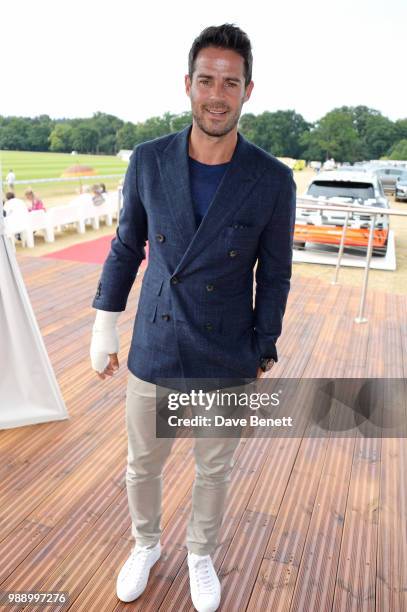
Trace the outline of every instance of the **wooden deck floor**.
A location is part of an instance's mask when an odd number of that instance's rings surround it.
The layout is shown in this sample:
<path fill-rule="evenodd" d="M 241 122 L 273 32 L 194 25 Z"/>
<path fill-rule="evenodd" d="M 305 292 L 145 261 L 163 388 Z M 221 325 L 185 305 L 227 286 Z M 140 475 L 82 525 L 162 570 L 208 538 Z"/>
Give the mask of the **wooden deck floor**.
<path fill-rule="evenodd" d="M 115 596 L 115 577 L 132 546 L 125 483 L 127 448 L 124 415 L 127 355 L 141 277 L 137 277 L 125 312 L 121 318 L 121 368 L 114 378 L 100 381 L 91 370 L 88 354 L 94 312 L 90 305 L 102 267 L 97 265 L 19 256 L 19 261 L 34 309 L 70 415 L 71 419 L 0 431 L 1 482 L 0 497 L 0 590 L 69 591 L 71 611 L 111 612 L 123 609 L 178 612 L 193 610 L 189 595 L 185 540 L 193 475 L 192 439 L 178 439 L 164 470 L 163 555 L 152 571 L 148 587 L 140 600 L 124 606 Z M 256 611 L 407 611 L 407 452 L 405 439 L 326 438 L 244 439 L 239 445 L 220 540 L 214 559 L 222 585 L 222 610 L 227 612 Z M 290 377 L 407 377 L 407 297 L 370 291 L 367 306 L 368 325 L 355 325 L 360 292 L 359 288 L 331 286 L 314 279 L 297 277 L 293 281 L 274 374 Z"/>

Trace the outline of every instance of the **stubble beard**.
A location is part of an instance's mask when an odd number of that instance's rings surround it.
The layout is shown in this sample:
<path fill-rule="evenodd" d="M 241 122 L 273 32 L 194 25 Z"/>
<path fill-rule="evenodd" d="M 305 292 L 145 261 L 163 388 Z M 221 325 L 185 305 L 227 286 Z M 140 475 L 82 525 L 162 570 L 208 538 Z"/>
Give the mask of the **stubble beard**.
<path fill-rule="evenodd" d="M 200 111 L 194 108 L 192 103 L 192 115 L 194 120 L 202 132 L 211 137 L 220 137 L 224 136 L 233 130 L 237 125 L 240 117 L 243 101 L 242 102 L 238 110 L 232 115 L 228 119 L 224 124 L 217 127 L 210 124 L 209 117 L 207 121 L 205 117 L 206 111 L 204 106 L 200 107 Z"/>

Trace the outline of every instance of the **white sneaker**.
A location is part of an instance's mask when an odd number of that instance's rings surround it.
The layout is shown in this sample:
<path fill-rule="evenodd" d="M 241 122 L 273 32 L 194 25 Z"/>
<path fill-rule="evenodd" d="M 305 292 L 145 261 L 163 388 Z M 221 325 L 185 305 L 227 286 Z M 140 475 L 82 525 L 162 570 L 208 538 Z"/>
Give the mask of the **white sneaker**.
<path fill-rule="evenodd" d="M 203 556 L 188 552 L 188 562 L 191 596 L 195 609 L 199 612 L 213 612 L 219 608 L 221 596 L 221 586 L 212 562 L 210 555 Z"/>
<path fill-rule="evenodd" d="M 120 571 L 117 578 L 116 589 L 117 597 L 124 602 L 130 602 L 137 598 L 143 593 L 146 588 L 151 568 L 161 556 L 161 546 L 159 541 L 154 548 L 135 546 Z"/>

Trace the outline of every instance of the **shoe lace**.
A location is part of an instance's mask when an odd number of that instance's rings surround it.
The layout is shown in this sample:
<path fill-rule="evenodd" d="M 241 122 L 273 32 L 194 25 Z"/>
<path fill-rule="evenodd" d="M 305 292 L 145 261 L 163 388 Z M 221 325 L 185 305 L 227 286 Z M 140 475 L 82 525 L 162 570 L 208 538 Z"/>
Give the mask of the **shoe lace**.
<path fill-rule="evenodd" d="M 198 589 L 201 594 L 212 594 L 214 591 L 214 586 L 212 578 L 210 559 L 203 559 L 197 561 L 194 565 L 194 570 Z"/>
<path fill-rule="evenodd" d="M 134 578 L 137 582 L 140 580 L 145 562 L 149 555 L 150 551 L 149 549 L 135 547 L 130 555 L 125 574 L 127 575 L 132 574 Z"/>

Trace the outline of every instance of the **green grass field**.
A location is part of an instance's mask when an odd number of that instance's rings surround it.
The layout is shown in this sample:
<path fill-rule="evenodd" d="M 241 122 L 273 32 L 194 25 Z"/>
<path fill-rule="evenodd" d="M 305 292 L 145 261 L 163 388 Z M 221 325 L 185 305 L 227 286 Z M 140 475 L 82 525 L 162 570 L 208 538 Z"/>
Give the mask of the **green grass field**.
<path fill-rule="evenodd" d="M 0 151 L 0 157 L 2 168 L 3 189 L 7 190 L 4 182 L 9 170 L 13 169 L 17 180 L 27 180 L 51 178 L 60 178 L 63 172 L 73 165 L 85 165 L 94 168 L 98 175 L 115 174 L 124 175 L 128 164 L 115 156 L 100 155 L 87 155 L 83 154 L 73 155 L 61 153 L 50 153 L 15 151 Z M 80 184 L 80 179 L 73 181 L 67 181 L 55 183 L 48 183 L 16 185 L 15 192 L 18 197 L 23 197 L 26 190 L 30 185 L 43 201 L 45 205 L 52 205 L 52 199 L 68 198 L 77 194 Z M 114 189 L 117 185 L 119 178 L 102 180 L 106 185 L 108 189 Z M 90 179 L 85 183 L 92 184 L 99 181 Z"/>

